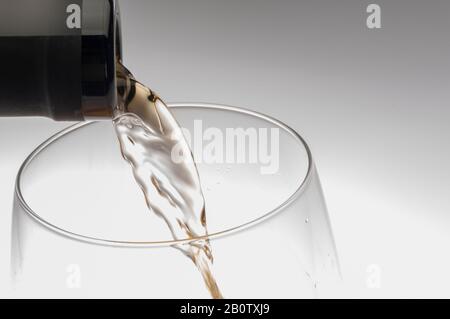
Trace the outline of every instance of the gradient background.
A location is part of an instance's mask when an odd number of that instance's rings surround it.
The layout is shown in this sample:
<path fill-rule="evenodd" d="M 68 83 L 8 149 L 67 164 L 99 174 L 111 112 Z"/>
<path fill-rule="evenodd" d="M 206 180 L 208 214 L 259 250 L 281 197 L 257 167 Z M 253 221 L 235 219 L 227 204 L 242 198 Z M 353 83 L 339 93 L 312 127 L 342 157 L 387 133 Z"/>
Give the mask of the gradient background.
<path fill-rule="evenodd" d="M 450 168 L 450 125 L 450 88 L 450 1 L 442 0 L 423 1 L 409 0 L 372 1 L 358 0 L 277 0 L 121 0 L 121 6 L 125 63 L 141 81 L 149 85 L 169 102 L 214 102 L 249 108 L 280 119 L 301 133 L 310 144 L 321 178 L 338 249 L 345 285 L 342 297 L 450 297 Z M 68 125 L 44 119 L 0 119 L 0 260 L 0 297 L 7 297 L 10 219 L 15 175 L 22 161 L 37 145 L 50 135 Z M 366 6 L 374 2 L 381 6 L 382 29 L 372 31 L 366 27 Z M 372 265 L 380 271 L 380 286 L 373 289 L 368 283 L 373 278 Z"/>

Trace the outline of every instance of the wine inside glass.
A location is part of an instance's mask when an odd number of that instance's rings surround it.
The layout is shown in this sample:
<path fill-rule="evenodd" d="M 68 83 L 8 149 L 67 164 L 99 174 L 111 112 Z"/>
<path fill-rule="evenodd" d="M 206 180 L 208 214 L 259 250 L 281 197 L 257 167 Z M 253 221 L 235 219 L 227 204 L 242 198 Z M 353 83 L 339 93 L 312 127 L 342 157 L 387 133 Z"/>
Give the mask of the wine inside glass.
<path fill-rule="evenodd" d="M 12 267 L 16 295 L 24 297 L 209 298 L 198 270 L 173 246 L 209 239 L 214 259 L 214 275 L 225 298 L 305 298 L 327 296 L 339 286 L 339 268 L 329 220 L 317 173 L 308 146 L 297 133 L 282 123 L 269 117 L 243 109 L 210 104 L 174 104 L 171 109 L 189 142 L 198 170 L 206 204 L 208 237 L 173 240 L 170 232 L 155 215 L 150 214 L 127 164 L 121 157 L 113 126 L 110 122 L 81 123 L 62 131 L 45 142 L 31 154 L 20 169 L 17 179 L 13 213 Z"/>

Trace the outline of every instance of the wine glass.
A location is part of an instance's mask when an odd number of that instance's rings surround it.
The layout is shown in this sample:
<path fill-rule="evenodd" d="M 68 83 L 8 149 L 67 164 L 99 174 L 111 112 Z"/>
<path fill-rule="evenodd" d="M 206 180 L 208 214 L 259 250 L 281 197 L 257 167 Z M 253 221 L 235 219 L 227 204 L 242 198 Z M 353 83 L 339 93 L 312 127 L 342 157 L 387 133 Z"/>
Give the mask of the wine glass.
<path fill-rule="evenodd" d="M 26 159 L 17 176 L 13 213 L 12 266 L 15 296 L 19 297 L 64 298 L 208 298 L 209 294 L 197 269 L 174 245 L 194 244 L 199 238 L 174 241 L 162 220 L 149 212 L 142 194 L 134 180 L 129 166 L 121 157 L 118 143 L 111 121 L 79 123 L 66 129 L 44 142 Z M 270 117 L 244 109 L 219 105 L 185 103 L 169 105 L 189 142 L 196 162 L 205 199 L 208 233 L 214 259 L 214 275 L 225 298 L 309 298 L 329 296 L 339 290 L 340 278 L 337 256 L 327 211 L 316 169 L 308 146 L 298 134 L 286 125 Z"/>

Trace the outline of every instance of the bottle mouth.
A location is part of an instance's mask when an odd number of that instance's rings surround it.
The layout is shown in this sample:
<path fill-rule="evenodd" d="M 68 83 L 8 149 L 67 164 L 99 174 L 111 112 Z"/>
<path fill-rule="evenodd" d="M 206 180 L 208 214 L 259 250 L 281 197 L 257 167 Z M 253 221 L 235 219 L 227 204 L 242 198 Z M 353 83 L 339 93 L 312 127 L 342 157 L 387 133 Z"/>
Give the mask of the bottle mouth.
<path fill-rule="evenodd" d="M 122 48 L 120 14 L 119 6 L 117 0 L 95 0 L 83 2 L 82 52 L 81 62 L 82 66 L 82 112 L 84 120 L 91 120 L 108 118 L 112 118 L 113 114 L 113 109 L 117 103 L 117 94 L 116 90 L 117 82 L 116 75 L 117 67 L 117 63 L 122 61 Z"/>
<path fill-rule="evenodd" d="M 115 29 L 114 27 L 115 35 L 114 33 L 115 43 L 114 42 L 115 49 L 116 61 L 122 62 L 122 41 L 121 24 L 120 13 L 119 4 L 117 0 L 113 1 L 114 8 L 115 24 Z"/>

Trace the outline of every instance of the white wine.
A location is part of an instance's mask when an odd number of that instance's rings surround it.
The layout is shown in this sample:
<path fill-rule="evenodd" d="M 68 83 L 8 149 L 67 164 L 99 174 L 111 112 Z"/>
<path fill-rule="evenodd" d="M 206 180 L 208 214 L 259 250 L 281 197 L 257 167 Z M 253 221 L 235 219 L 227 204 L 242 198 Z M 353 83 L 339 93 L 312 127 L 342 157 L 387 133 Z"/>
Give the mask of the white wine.
<path fill-rule="evenodd" d="M 164 220 L 172 235 L 174 240 L 181 240 L 199 238 L 204 238 L 193 242 L 176 244 L 173 246 L 191 259 L 200 272 L 210 293 L 213 298 L 223 298 L 212 271 L 213 259 L 210 243 L 206 237 L 208 234 L 204 199 L 198 172 L 189 147 L 177 122 L 164 102 L 150 89 L 138 82 L 126 68 L 118 64 L 118 104 L 115 110 L 113 123 L 119 140 L 122 154 L 126 161 L 131 165 L 134 177 L 137 183 L 142 190 L 149 210 Z M 174 161 L 171 156 L 175 145 L 182 154 L 184 161 Z"/>

